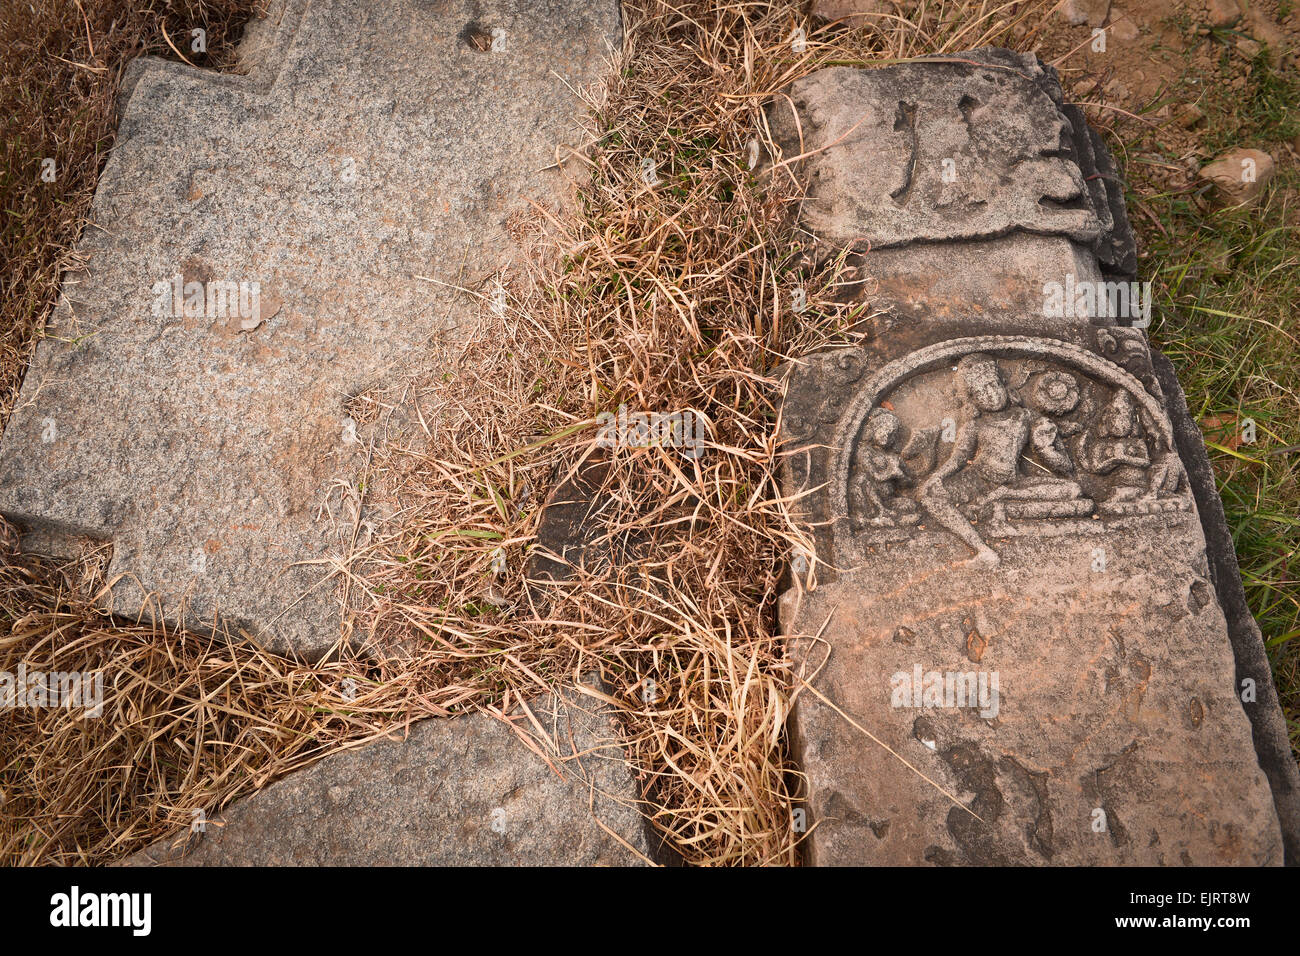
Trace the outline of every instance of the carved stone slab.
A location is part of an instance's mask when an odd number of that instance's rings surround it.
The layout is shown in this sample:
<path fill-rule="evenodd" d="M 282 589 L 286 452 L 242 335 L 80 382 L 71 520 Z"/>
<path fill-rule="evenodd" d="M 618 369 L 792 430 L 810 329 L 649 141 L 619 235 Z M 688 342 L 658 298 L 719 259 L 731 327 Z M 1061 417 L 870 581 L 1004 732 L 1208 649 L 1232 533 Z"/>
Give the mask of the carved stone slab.
<path fill-rule="evenodd" d="M 339 490 L 354 483 L 365 460 L 366 434 L 351 421 L 350 397 L 423 359 L 427 339 L 465 320 L 465 297 L 420 276 L 472 288 L 515 255 L 509 219 L 534 214 L 530 200 L 553 206 L 566 195 L 556 147 L 579 142 L 575 89 L 597 81 L 620 20 L 615 0 L 526 2 L 287 0 L 253 28 L 241 53 L 249 76 L 218 76 L 150 59 L 135 65 L 115 150 L 103 174 L 82 244 L 88 268 L 68 277 L 50 338 L 41 343 L 0 447 L 0 510 L 28 531 L 28 548 L 60 551 L 78 534 L 113 542 L 114 609 L 134 616 L 148 593 L 159 592 L 163 615 L 207 626 L 218 612 L 270 648 L 316 656 L 338 638 L 338 598 L 324 581 L 355 525 Z M 233 314 L 240 283 L 259 285 L 259 315 Z M 154 290 L 175 280 L 179 299 Z"/>
<path fill-rule="evenodd" d="M 1034 57 L 1011 55 L 949 62 L 916 63 L 876 71 L 835 66 L 795 82 L 790 92 L 800 123 L 786 103 L 772 109 L 772 121 L 788 156 L 808 154 L 807 175 L 816 188 L 804 211 L 804 223 L 822 238 L 845 245 L 859 239 L 879 248 L 917 241 L 998 236 L 1016 228 L 1067 236 L 1086 243 L 1096 240 L 1105 228 L 1070 150 L 1070 127 L 1038 80 L 1044 73 Z"/>
<path fill-rule="evenodd" d="M 1194 497 L 1143 333 L 1103 316 L 1053 317 L 1044 308 L 1042 287 L 1069 270 L 1096 282 L 1125 257 L 1109 197 L 1098 195 L 1067 216 L 1044 185 L 1077 163 L 1039 148 L 1041 137 L 1083 142 L 1063 112 L 1052 110 L 1054 78 L 1041 72 L 999 85 L 978 64 L 923 64 L 806 80 L 799 116 L 830 144 L 876 101 L 916 102 L 901 129 L 943 127 L 940 153 L 962 145 L 952 108 L 983 109 L 979 156 L 1000 188 L 954 200 L 930 179 L 918 179 L 906 222 L 874 192 L 882 175 L 850 138 L 819 155 L 832 177 L 810 175 L 806 219 L 830 255 L 863 230 L 886 243 L 924 238 L 926 244 L 883 250 L 883 272 L 904 278 L 878 295 L 884 310 L 863 324 L 864 345 L 793 362 L 782 416 L 787 490 L 796 494 L 816 551 L 794 562 L 794 584 L 782 599 L 782 618 L 804 688 L 792 716 L 793 740 L 808 786 L 808 855 L 815 864 L 1281 864 L 1284 845 L 1273 793 L 1256 755 Z M 877 252 L 858 257 L 863 277 L 874 276 Z M 960 57 L 1004 63 L 1009 55 L 979 51 Z M 1013 131 L 1012 107 L 1039 130 Z M 961 307 L 962 268 L 971 269 L 965 308 Z M 845 89 L 871 89 L 863 101 L 843 98 Z M 954 204 L 956 227 L 942 226 Z M 1035 149 L 1053 163 L 1031 162 Z"/>
<path fill-rule="evenodd" d="M 793 83 L 789 99 L 779 97 L 768 109 L 769 124 L 785 160 L 807 186 L 800 223 L 819 240 L 824 255 L 847 251 L 848 265 L 857 271 L 856 292 L 868 292 L 873 309 L 886 309 L 902 321 L 968 318 L 1041 309 L 1043 277 L 1074 276 L 1078 281 L 1132 280 L 1136 270 L 1136 249 L 1123 204 L 1123 185 L 1108 152 L 1076 108 L 1063 104 L 1056 74 L 1031 56 L 986 48 L 881 70 L 831 68 Z M 863 257 L 870 249 L 870 268 L 864 268 Z M 901 108 L 902 129 L 893 129 Z"/>

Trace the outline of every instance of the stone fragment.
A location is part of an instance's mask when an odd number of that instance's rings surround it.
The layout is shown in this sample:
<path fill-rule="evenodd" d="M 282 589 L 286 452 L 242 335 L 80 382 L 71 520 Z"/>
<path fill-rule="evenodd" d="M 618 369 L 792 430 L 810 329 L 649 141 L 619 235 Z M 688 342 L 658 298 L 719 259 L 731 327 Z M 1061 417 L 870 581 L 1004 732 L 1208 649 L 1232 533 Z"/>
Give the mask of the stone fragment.
<path fill-rule="evenodd" d="M 814 0 L 811 10 L 812 15 L 831 21 L 838 21 L 851 28 L 857 28 L 870 25 L 878 20 L 882 16 L 895 12 L 894 4 L 886 0 Z"/>
<path fill-rule="evenodd" d="M 1129 14 L 1119 8 L 1111 8 L 1111 22 L 1107 29 L 1108 34 L 1114 39 L 1123 43 L 1131 42 L 1137 38 L 1140 31 L 1138 25 Z"/>
<path fill-rule="evenodd" d="M 528 704 L 535 718 L 552 741 L 548 745 L 521 711 L 511 716 L 515 728 L 529 736 L 546 757 L 532 751 L 504 721 L 482 714 L 416 722 L 405 739 L 385 739 L 337 754 L 275 782 L 205 821 L 202 830 L 163 840 L 125 860 L 126 865 L 245 866 L 451 866 L 636 865 L 651 858 L 652 837 L 639 810 L 637 788 L 617 742 L 609 711 L 596 699 L 571 688 Z"/>
<path fill-rule="evenodd" d="M 1185 129 L 1193 129 L 1205 120 L 1205 114 L 1203 110 L 1195 104 L 1187 104 L 1179 110 L 1176 119 L 1179 126 Z"/>
<path fill-rule="evenodd" d="M 1114 78 L 1106 83 L 1103 89 L 1109 98 L 1122 102 L 1128 99 L 1129 93 L 1128 87 L 1118 78 Z"/>
<path fill-rule="evenodd" d="M 594 457 L 581 465 L 574 474 L 558 483 L 545 503 L 538 529 L 536 545 L 529 554 L 525 577 L 535 585 L 572 580 L 580 571 L 599 574 L 607 570 L 616 550 L 599 533 L 600 490 L 608 475 L 609 463 L 604 457 Z"/>
<path fill-rule="evenodd" d="M 883 72 L 837 67 L 821 70 L 793 84 L 790 97 L 806 123 L 800 128 L 789 105 L 774 107 L 770 116 L 774 134 L 788 156 L 810 154 L 804 164 L 809 180 L 820 185 L 805 206 L 805 222 L 821 239 L 843 245 L 858 242 L 880 249 L 923 239 L 929 241 L 990 237 L 1032 225 L 1036 231 L 1092 243 L 1102 232 L 1077 166 L 1062 156 L 1069 130 L 1055 101 L 1035 80 L 1044 73 L 1035 58 L 1007 52 L 989 55 L 979 70 L 959 63 L 907 64 Z M 869 161 L 879 164 L 883 174 L 852 188 L 860 166 Z"/>
<path fill-rule="evenodd" d="M 1295 768 L 1276 758 L 1287 747 L 1275 703 L 1238 700 L 1233 671 L 1248 666 L 1253 680 L 1270 680 L 1253 655 L 1263 645 L 1225 612 L 1232 592 L 1220 559 L 1209 555 L 1198 501 L 1208 499 L 1203 475 L 1194 488 L 1165 391 L 1140 325 L 1149 319 L 1149 291 L 1132 282 L 1135 257 L 1107 266 L 1103 252 L 1132 249 L 1118 170 L 1077 111 L 1062 107 L 1053 73 L 1026 68 L 1005 75 L 998 108 L 1044 95 L 1054 111 L 1038 120 L 1058 132 L 1061 179 L 1086 183 L 1068 208 L 1088 211 L 1094 228 L 1061 227 L 1056 203 L 1044 201 L 1037 219 L 1010 215 L 1021 195 L 991 193 L 979 217 L 1008 224 L 997 232 L 960 234 L 932 226 L 945 197 L 940 189 L 913 193 L 895 239 L 908 240 L 852 259 L 865 282 L 846 293 L 846 301 L 870 300 L 861 346 L 813 354 L 794 363 L 782 415 L 787 493 L 797 495 L 820 564 L 811 590 L 805 574 L 782 599 L 781 618 L 803 686 L 791 717 L 792 740 L 808 784 L 809 858 L 814 864 L 1281 864 L 1285 843 L 1298 833 Z M 944 65 L 913 64 L 872 71 L 872 82 L 811 76 L 793 94 L 811 139 L 904 101 L 914 106 L 916 123 L 959 142 L 966 116 L 952 117 L 951 91 L 970 89 Z M 805 220 L 829 257 L 877 224 L 855 197 L 889 195 L 898 160 L 876 161 L 848 135 L 807 165 Z M 1019 169 L 1033 133 L 982 140 L 988 169 Z M 974 50 L 963 69 L 977 75 L 997 54 Z M 943 82 L 918 83 L 915 70 L 943 70 Z M 944 92 L 933 100 L 909 96 L 918 88 Z"/>
<path fill-rule="evenodd" d="M 1136 250 L 1124 211 L 1122 184 L 1109 156 L 1075 107 L 1065 106 L 1056 73 L 1033 57 L 1002 50 L 979 49 L 962 55 L 982 64 L 978 69 L 961 63 L 908 64 L 880 73 L 839 67 L 822 70 L 792 85 L 791 96 L 805 122 L 796 123 L 788 105 L 780 103 L 768 112 L 773 134 L 787 156 L 814 154 L 800 166 L 810 181 L 826 184 L 804 203 L 804 222 L 827 244 L 873 249 L 874 275 L 888 294 L 908 299 L 908 307 L 966 308 L 968 301 L 1009 304 L 1029 286 L 992 280 L 998 270 L 932 268 L 918 264 L 917 257 L 944 257 L 980 247 L 929 246 L 941 240 L 989 239 L 988 249 L 1007 248 L 995 240 L 1016 228 L 1035 234 L 1017 263 L 1006 262 L 1004 268 L 1065 271 L 1066 264 L 1081 270 L 1097 266 L 1080 262 L 1077 241 L 1091 245 L 1107 274 L 1130 276 L 1136 265 Z M 881 167 L 881 175 L 864 184 L 856 168 L 866 161 Z M 895 269 L 925 277 L 926 290 L 892 274 Z M 1031 246 L 1057 263 L 1051 267 L 1022 255 Z M 982 282 L 989 298 L 967 295 L 971 282 Z M 1022 304 L 1033 305 L 1042 298 L 1037 292 Z"/>
<path fill-rule="evenodd" d="M 1245 36 L 1236 38 L 1235 47 L 1245 60 L 1253 60 L 1261 54 L 1264 48 L 1262 44 L 1254 39 Z M 1233 85 L 1239 88 L 1244 88 L 1244 77 L 1235 77 Z M 1237 84 L 1236 80 L 1242 80 L 1241 84 Z"/>
<path fill-rule="evenodd" d="M 359 520 L 341 490 L 355 487 L 371 438 L 351 417 L 350 398 L 398 373 L 423 369 L 429 336 L 450 331 L 473 316 L 467 298 L 447 286 L 474 287 L 516 257 L 511 218 L 535 217 L 530 201 L 554 207 L 566 198 L 563 143 L 580 143 L 578 88 L 597 82 L 620 23 L 616 0 L 529 2 L 285 0 L 252 26 L 240 54 L 247 76 L 221 76 L 149 58 L 135 63 L 128 78 L 118 140 L 100 181 L 81 251 L 89 269 L 69 277 L 48 338 L 40 343 L 0 449 L 0 511 L 24 528 L 27 548 L 66 552 L 79 535 L 112 542 L 113 609 L 124 614 L 155 613 L 202 627 L 219 617 L 273 650 L 316 657 L 339 638 L 339 600 L 327 578 Z M 486 49 L 469 42 L 475 30 L 490 37 Z"/>
<path fill-rule="evenodd" d="M 1271 62 L 1284 63 L 1294 53 L 1295 45 L 1277 23 L 1272 20 L 1265 12 L 1253 6 L 1246 11 L 1247 30 L 1253 38 L 1266 46 L 1270 54 Z"/>
<path fill-rule="evenodd" d="M 1225 29 L 1234 25 L 1241 17 L 1241 12 L 1235 0 L 1207 0 L 1207 23 L 1211 28 Z"/>
<path fill-rule="evenodd" d="M 1275 162 L 1268 153 L 1252 148 L 1236 148 L 1225 153 L 1201 169 L 1201 176 L 1215 184 L 1217 194 L 1222 204 L 1232 206 L 1248 206 L 1256 203 L 1275 172 Z"/>
<path fill-rule="evenodd" d="M 1082 25 L 1086 24 L 1093 27 L 1099 27 L 1104 23 L 1110 10 L 1110 0 L 1066 0 L 1059 9 L 1061 14 L 1072 25 Z"/>

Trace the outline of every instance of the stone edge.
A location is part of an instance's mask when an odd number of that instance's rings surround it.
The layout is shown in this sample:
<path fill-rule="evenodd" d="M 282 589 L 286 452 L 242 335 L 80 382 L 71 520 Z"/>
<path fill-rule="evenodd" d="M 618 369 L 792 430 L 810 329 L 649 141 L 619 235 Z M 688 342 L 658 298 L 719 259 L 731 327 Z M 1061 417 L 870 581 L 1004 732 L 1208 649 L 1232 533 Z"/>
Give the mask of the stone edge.
<path fill-rule="evenodd" d="M 237 44 L 237 72 L 219 72 L 213 69 L 192 66 L 153 56 L 138 57 L 129 63 L 123 77 L 117 103 L 117 122 L 119 128 L 133 94 L 140 80 L 148 73 L 169 74 L 200 83 L 209 88 L 222 88 L 264 95 L 272 89 L 287 58 L 287 54 L 312 0 L 280 0 L 269 9 L 263 18 L 250 17 Z"/>
<path fill-rule="evenodd" d="M 1192 419 L 1172 362 L 1153 346 L 1149 349 L 1155 374 L 1165 394 L 1166 409 L 1198 509 L 1205 539 L 1210 575 L 1225 617 L 1235 660 L 1237 685 L 1246 676 L 1256 681 L 1257 698 L 1253 706 L 1244 708 L 1251 723 L 1254 748 L 1270 786 L 1283 835 L 1285 866 L 1300 866 L 1300 770 L 1292 753 L 1285 718 L 1279 702 L 1261 632 L 1247 603 L 1231 533 L 1217 489 L 1213 471 L 1199 430 Z"/>

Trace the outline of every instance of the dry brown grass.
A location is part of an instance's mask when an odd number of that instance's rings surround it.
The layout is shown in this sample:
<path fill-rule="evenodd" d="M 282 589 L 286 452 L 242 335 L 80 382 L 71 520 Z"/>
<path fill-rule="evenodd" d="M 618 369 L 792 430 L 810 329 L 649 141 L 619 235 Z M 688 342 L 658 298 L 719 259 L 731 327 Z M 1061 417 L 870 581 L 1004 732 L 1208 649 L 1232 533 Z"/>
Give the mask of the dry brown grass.
<path fill-rule="evenodd" d="M 786 665 L 774 607 L 790 555 L 812 550 L 789 516 L 777 479 L 778 365 L 849 333 L 854 315 L 830 301 L 836 266 L 814 267 L 792 226 L 798 187 L 787 166 L 757 173 L 749 168 L 751 143 L 768 144 L 761 106 L 796 78 L 828 62 L 872 62 L 990 42 L 989 20 L 967 19 L 948 29 L 944 6 L 930 6 L 918 22 L 875 33 L 815 32 L 791 5 L 749 4 L 632 8 L 621 62 L 593 110 L 596 126 L 579 181 L 581 214 L 552 224 L 553 254 L 535 256 L 532 271 L 503 280 L 511 294 L 504 316 L 484 315 L 481 333 L 451 377 L 371 399 L 380 416 L 413 391 L 430 427 L 416 442 L 386 446 L 377 456 L 370 490 L 407 508 L 393 530 L 355 555 L 358 630 L 392 643 L 418 635 L 441 679 L 434 701 L 489 700 L 505 692 L 526 693 L 598 665 L 624 716 L 628 756 L 646 785 L 647 813 L 672 846 L 692 864 L 796 863 L 799 835 L 790 831 L 799 773 L 788 761 L 784 721 L 797 694 Z M 613 567 L 585 567 L 571 586 L 529 591 L 528 552 L 537 540 L 541 498 L 596 454 L 594 418 L 619 407 L 646 412 L 689 412 L 709 424 L 704 454 L 694 460 L 668 448 L 616 448 L 600 456 L 605 468 L 591 533 L 602 539 L 587 550 L 627 552 Z M 793 315 L 788 290 L 805 287 L 809 308 Z M 809 49 L 796 55 L 790 43 L 797 25 L 808 31 Z M 492 556 L 504 554 L 506 570 L 493 575 Z M 646 184 L 646 161 L 660 182 Z"/>
<path fill-rule="evenodd" d="M 86 562 L 60 568 L 47 562 L 8 562 L 0 572 L 0 614 L 8 629 L 0 641 L 0 670 L 16 673 L 20 660 L 31 670 L 104 672 L 104 715 L 85 719 L 81 710 L 17 708 L 0 712 L 0 859 L 9 865 L 105 862 L 189 824 L 192 809 L 211 809 L 236 793 L 247 792 L 326 753 L 342 742 L 366 738 L 402 720 L 398 712 L 344 704 L 337 688 L 346 673 L 360 673 L 339 665 L 310 668 L 267 655 L 230 639 L 164 631 L 111 619 L 88 605 L 86 581 L 72 579 L 87 569 Z"/>
<path fill-rule="evenodd" d="M 136 626 L 105 618 L 86 602 L 98 581 L 87 562 L 61 569 L 12 562 L 0 572 L 0 669 L 107 670 L 109 686 L 103 718 L 87 722 L 64 710 L 0 713 L 0 859 L 21 863 L 96 862 L 123 855 L 265 783 L 332 750 L 424 717 L 501 704 L 597 667 L 602 671 L 623 716 L 629 757 L 645 786 L 646 811 L 677 853 L 699 864 L 789 864 L 798 861 L 790 811 L 800 784 L 786 754 L 785 719 L 794 696 L 777 629 L 775 603 L 792 548 L 801 544 L 775 478 L 779 363 L 846 334 L 851 318 L 826 295 L 835 267 L 812 272 L 792 227 L 797 187 L 785 168 L 757 174 L 747 166 L 751 140 L 763 137 L 762 104 L 791 81 L 828 62 L 874 63 L 997 42 L 1018 19 L 1045 16 L 1051 4 L 924 3 L 879 31 L 815 30 L 792 3 L 658 4 L 626 5 L 627 40 L 607 91 L 593 96 L 592 147 L 577 163 L 578 209 L 531 237 L 539 252 L 532 266 L 501 277 L 510 294 L 502 315 L 485 308 L 477 335 L 448 353 L 454 373 L 435 381 L 406 382 L 364 399 L 356 414 L 391 425 L 395 406 L 418 395 L 424 429 L 398 429 L 375 446 L 372 471 L 352 489 L 357 502 L 386 498 L 403 510 L 381 528 L 359 528 L 356 550 L 338 569 L 348 607 L 346 631 L 406 653 L 366 660 L 345 654 L 318 668 L 298 665 L 229 640 Z M 564 587 L 529 589 L 525 567 L 546 495 L 593 450 L 595 415 L 622 405 L 633 411 L 692 412 L 709 424 L 704 454 L 695 461 L 663 448 L 618 448 L 609 453 L 599 530 L 636 546 L 623 562 Z M 794 316 L 783 293 L 796 283 L 808 289 L 808 308 Z M 335 688 L 347 676 L 363 688 L 356 700 L 342 704 Z M 790 41 L 796 25 L 808 30 L 808 49 L 795 54 Z M 644 159 L 654 162 L 661 182 L 652 188 L 642 179 Z M 506 556 L 502 574 L 490 569 L 497 548 Z"/>

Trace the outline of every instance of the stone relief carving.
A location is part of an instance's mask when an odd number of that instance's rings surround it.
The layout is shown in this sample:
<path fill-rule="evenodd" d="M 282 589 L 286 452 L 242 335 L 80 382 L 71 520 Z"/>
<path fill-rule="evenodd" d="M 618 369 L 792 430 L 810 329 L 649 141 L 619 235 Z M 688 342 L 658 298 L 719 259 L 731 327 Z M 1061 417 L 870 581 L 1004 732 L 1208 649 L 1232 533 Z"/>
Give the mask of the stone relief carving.
<path fill-rule="evenodd" d="M 1097 350 L 1140 380 L 1148 392 L 1163 402 L 1163 393 L 1152 367 L 1145 333 L 1138 328 L 1123 326 L 1103 326 L 1096 329 Z"/>
<path fill-rule="evenodd" d="M 974 562 L 991 566 L 1001 561 L 990 539 L 1105 531 L 1113 522 L 1192 509 L 1192 500 L 1166 417 L 1156 400 L 1130 372 L 1088 350 L 1064 342 L 1021 336 L 981 336 L 954 340 L 918 350 L 881 368 L 846 400 L 833 437 L 829 495 L 837 552 L 849 560 L 863 547 L 907 539 L 924 527 L 945 529 L 970 546 Z"/>
<path fill-rule="evenodd" d="M 845 67 L 827 68 L 794 83 L 790 101 L 801 110 L 802 123 L 795 123 L 789 106 L 772 110 L 771 125 L 787 156 L 805 155 L 812 187 L 803 218 L 820 235 L 838 242 L 860 236 L 877 248 L 905 244 L 920 238 L 949 239 L 1000 235 L 1017 228 L 1069 237 L 1092 244 L 1113 223 L 1103 198 L 1098 201 L 1084 180 L 1072 125 L 1061 110 L 1058 84 L 1032 57 L 996 56 L 985 50 L 956 63 L 938 59 L 899 66 L 888 73 Z M 853 236 L 843 232 L 849 222 Z"/>

